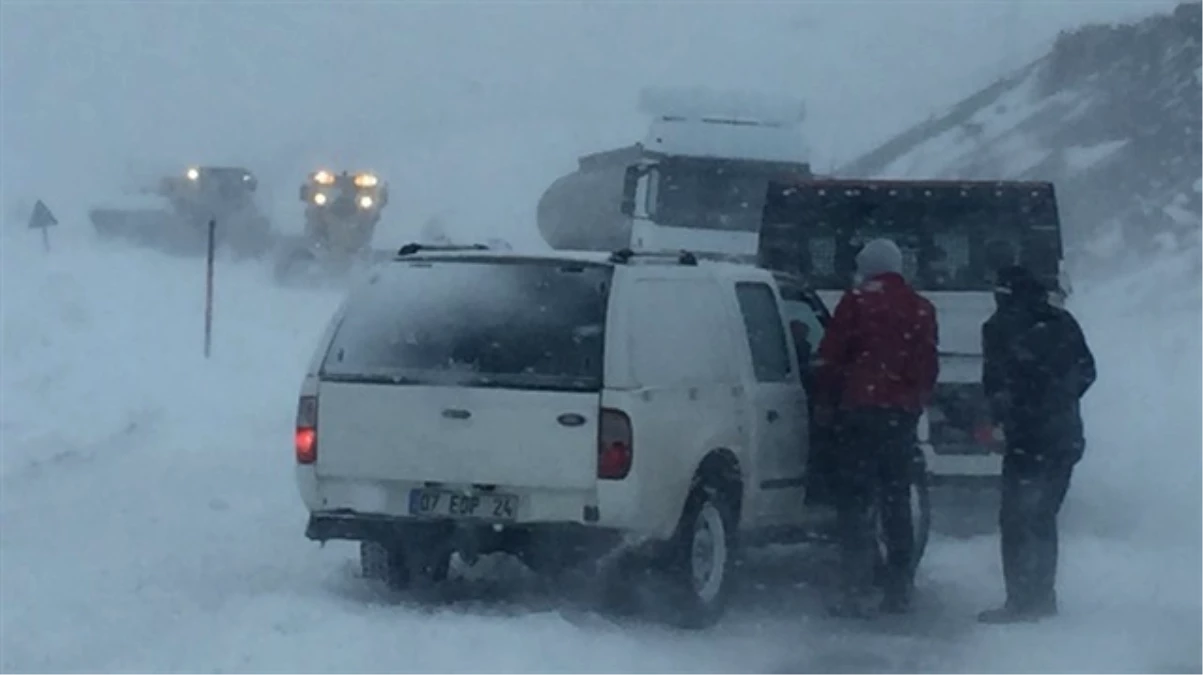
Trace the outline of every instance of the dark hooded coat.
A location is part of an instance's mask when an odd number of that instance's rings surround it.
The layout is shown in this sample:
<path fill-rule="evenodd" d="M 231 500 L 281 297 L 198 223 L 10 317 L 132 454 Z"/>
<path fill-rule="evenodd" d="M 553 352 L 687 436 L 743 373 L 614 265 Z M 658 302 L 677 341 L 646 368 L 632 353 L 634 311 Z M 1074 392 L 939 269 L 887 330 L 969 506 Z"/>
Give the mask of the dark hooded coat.
<path fill-rule="evenodd" d="M 1038 460 L 1072 464 L 1081 459 L 1084 447 L 1083 426 L 1079 401 L 1096 379 L 1095 361 L 1079 324 L 1070 313 L 1049 303 L 1047 289 L 1025 268 L 1015 266 L 1000 270 L 996 291 L 997 310 L 982 326 L 983 362 L 983 384 L 995 422 L 1000 423 L 1007 438 L 1007 452 Z"/>

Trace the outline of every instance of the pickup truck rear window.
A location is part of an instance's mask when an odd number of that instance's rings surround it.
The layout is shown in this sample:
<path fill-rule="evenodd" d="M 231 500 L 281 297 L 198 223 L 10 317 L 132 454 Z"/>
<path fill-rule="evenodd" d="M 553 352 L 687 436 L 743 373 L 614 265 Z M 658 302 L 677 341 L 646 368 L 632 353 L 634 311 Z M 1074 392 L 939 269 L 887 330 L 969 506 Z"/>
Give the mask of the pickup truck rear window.
<path fill-rule="evenodd" d="M 388 382 L 398 384 L 435 384 L 585 391 L 599 390 L 602 382 L 604 327 L 611 270 L 609 266 L 558 261 L 522 260 L 418 260 L 394 263 L 380 270 L 370 282 L 353 293 L 323 362 L 322 379 Z"/>

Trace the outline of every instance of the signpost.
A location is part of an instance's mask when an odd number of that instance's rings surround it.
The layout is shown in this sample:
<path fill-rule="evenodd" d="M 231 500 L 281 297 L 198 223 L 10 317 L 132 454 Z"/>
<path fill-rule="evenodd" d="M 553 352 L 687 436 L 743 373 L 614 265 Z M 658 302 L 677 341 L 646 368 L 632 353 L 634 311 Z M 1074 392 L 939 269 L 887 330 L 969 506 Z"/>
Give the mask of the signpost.
<path fill-rule="evenodd" d="M 208 234 L 206 268 L 205 308 L 204 329 L 204 358 L 209 359 L 211 351 L 212 318 L 213 298 L 214 262 L 215 252 L 215 239 L 216 219 L 210 219 L 208 225 Z"/>
<path fill-rule="evenodd" d="M 29 221 L 29 227 L 32 229 L 40 229 L 42 233 L 42 237 L 44 249 L 48 254 L 51 250 L 48 232 L 49 227 L 59 224 L 57 220 L 43 201 L 39 199 L 35 205 Z"/>

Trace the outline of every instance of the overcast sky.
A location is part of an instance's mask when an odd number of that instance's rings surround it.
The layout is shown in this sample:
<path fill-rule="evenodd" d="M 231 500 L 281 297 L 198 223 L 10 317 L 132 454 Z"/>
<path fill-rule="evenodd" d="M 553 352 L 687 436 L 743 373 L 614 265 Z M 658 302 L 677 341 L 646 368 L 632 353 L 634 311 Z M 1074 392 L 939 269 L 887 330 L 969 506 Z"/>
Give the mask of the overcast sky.
<path fill-rule="evenodd" d="M 541 189 L 581 154 L 636 141 L 646 125 L 635 109 L 638 88 L 651 84 L 685 84 L 784 92 L 806 98 L 809 134 L 818 166 L 849 158 L 1042 52 L 1059 31 L 1089 21 L 1127 19 L 1174 7 L 1171 1 L 922 2 L 571 2 L 179 3 L 119 2 L 59 3 L 5 1 L 0 7 L 0 104 L 5 193 L 114 189 L 133 170 L 155 165 L 169 171 L 192 162 L 234 162 L 252 167 L 285 202 L 293 198 L 303 174 L 317 164 L 371 166 L 389 174 L 395 196 L 389 210 L 406 209 L 417 221 L 455 201 L 461 215 L 529 218 Z"/>

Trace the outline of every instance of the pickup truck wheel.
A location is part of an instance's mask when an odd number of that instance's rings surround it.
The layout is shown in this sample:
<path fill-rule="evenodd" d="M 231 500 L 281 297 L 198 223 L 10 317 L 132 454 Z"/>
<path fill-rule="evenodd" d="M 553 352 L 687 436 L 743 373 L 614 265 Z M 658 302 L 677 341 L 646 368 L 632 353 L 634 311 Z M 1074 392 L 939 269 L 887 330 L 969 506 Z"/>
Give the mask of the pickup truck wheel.
<path fill-rule="evenodd" d="M 912 483 L 910 498 L 910 505 L 915 537 L 915 543 L 912 567 L 912 574 L 916 570 L 925 553 L 930 537 L 932 521 L 932 513 L 930 493 L 925 464 L 920 464 Z"/>
<path fill-rule="evenodd" d="M 666 561 L 674 598 L 671 604 L 673 622 L 684 628 L 705 628 L 716 623 L 724 611 L 732 590 L 732 576 L 737 549 L 737 524 L 733 509 L 723 494 L 712 486 L 700 484 L 693 488 L 688 498 Z"/>
<path fill-rule="evenodd" d="M 912 529 L 914 545 L 910 571 L 912 575 L 916 572 L 929 541 L 932 519 L 930 495 L 925 462 L 921 454 L 916 458 L 915 469 L 909 493 L 908 505 L 911 513 Z M 874 516 L 877 534 L 876 579 L 878 586 L 883 585 L 886 578 L 886 551 L 883 522 L 878 509 Z"/>

